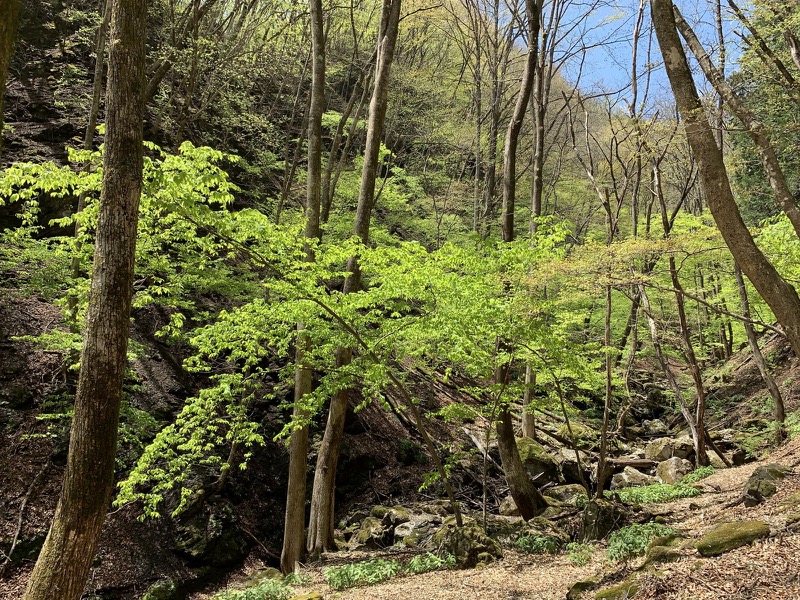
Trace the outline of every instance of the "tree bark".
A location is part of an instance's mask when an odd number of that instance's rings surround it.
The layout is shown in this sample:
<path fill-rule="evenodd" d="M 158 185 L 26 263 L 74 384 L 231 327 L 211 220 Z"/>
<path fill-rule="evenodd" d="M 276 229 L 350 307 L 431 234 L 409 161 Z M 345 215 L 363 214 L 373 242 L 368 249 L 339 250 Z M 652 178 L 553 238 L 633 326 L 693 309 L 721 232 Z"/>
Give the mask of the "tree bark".
<path fill-rule="evenodd" d="M 748 321 L 742 321 L 755 362 L 773 401 L 774 409 L 774 418 L 776 425 L 776 443 L 780 443 L 784 439 L 785 406 L 781 393 L 774 379 L 769 371 L 766 361 L 758 345 L 758 341 L 752 323 Z M 735 272 L 742 310 L 742 314 L 746 319 L 750 319 L 750 305 L 744 280 L 738 264 L 734 264 Z"/>
<path fill-rule="evenodd" d="M 674 14 L 670 0 L 651 0 L 652 19 L 678 109 L 683 117 L 686 136 L 698 166 L 705 197 L 712 215 L 728 247 L 739 265 L 769 306 L 783 327 L 795 353 L 800 357 L 800 300 L 794 288 L 785 281 L 757 246 L 742 219 L 731 190 L 721 151 L 717 145 L 706 114 L 699 98 L 685 54 L 676 30 Z"/>
<path fill-rule="evenodd" d="M 2 136 L 5 121 L 4 116 L 4 102 L 8 71 L 16 37 L 21 4 L 20 0 L 0 0 L 0 77 L 2 77 L 0 92 L 0 156 L 2 156 L 3 147 Z"/>
<path fill-rule="evenodd" d="M 289 473 L 284 528 L 284 537 L 281 558 L 281 569 L 283 573 L 294 572 L 296 564 L 302 559 L 305 550 L 304 541 L 305 507 L 309 428 L 306 422 L 309 416 L 308 411 L 303 403 L 303 398 L 313 390 L 313 370 L 306 357 L 311 348 L 309 336 L 301 322 L 297 324 L 296 364 L 293 418 L 302 421 L 302 426 L 291 433 L 289 453 Z M 322 121 L 325 105 L 325 71 L 326 67 L 324 27 L 321 0 L 310 0 L 310 8 L 312 47 L 312 80 L 308 119 L 308 151 L 305 237 L 308 241 L 321 238 L 320 219 L 322 172 Z M 314 252 L 309 243 L 306 249 L 306 263 L 315 261 Z"/>
<path fill-rule="evenodd" d="M 765 174 L 775 196 L 778 205 L 791 222 L 796 234 L 800 237 L 800 209 L 790 189 L 773 147 L 770 142 L 766 129 L 727 83 L 722 73 L 715 66 L 691 28 L 675 6 L 674 11 L 677 27 L 706 76 L 722 99 L 745 127 L 747 133 L 757 147 Z"/>
<path fill-rule="evenodd" d="M 142 186 L 143 152 L 143 93 L 147 5 L 146 0 L 113 0 L 111 37 L 107 97 L 107 122 L 106 147 L 91 289 L 65 479 L 53 522 L 29 582 L 25 600 L 77 600 L 83 592 L 112 489 L 122 386 L 126 364 L 139 203 Z"/>
<path fill-rule="evenodd" d="M 401 0 L 384 0 L 379 31 L 375 78 L 369 112 L 366 143 L 359 196 L 354 225 L 354 233 L 366 244 L 369 238 L 370 221 L 375 199 L 375 185 L 379 164 L 379 153 L 388 100 L 388 88 L 399 28 Z M 312 495 L 307 550 L 314 555 L 335 548 L 333 539 L 334 521 L 334 499 L 336 472 L 343 434 L 345 417 L 350 392 L 346 389 L 335 394 L 331 399 L 328 418 L 316 465 Z M 355 292 L 360 288 L 361 280 L 357 257 L 352 257 L 348 262 L 348 270 L 351 274 L 346 278 L 343 290 L 345 294 Z M 337 367 L 345 366 L 351 362 L 352 350 L 348 348 L 339 348 L 336 354 Z"/>

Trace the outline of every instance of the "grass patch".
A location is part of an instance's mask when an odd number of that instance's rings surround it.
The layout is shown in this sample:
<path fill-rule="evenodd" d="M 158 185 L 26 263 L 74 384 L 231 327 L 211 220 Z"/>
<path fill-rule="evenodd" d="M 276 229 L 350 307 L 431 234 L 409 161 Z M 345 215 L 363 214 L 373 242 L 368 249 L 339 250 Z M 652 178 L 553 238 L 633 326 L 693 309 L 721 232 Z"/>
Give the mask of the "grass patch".
<path fill-rule="evenodd" d="M 522 536 L 515 541 L 515 547 L 520 550 L 529 554 L 555 554 L 559 548 L 559 542 L 555 537 L 536 535 Z"/>
<path fill-rule="evenodd" d="M 452 556 L 443 559 L 431 553 L 426 553 L 413 558 L 405 565 L 393 560 L 373 559 L 326 569 L 322 572 L 328 584 L 335 590 L 344 590 L 352 587 L 373 585 L 387 580 L 400 574 L 419 574 L 443 568 L 454 568 L 455 560 Z"/>
<path fill-rule="evenodd" d="M 677 484 L 654 484 L 646 486 L 624 488 L 617 490 L 605 492 L 606 497 L 611 498 L 616 494 L 620 501 L 630 504 L 640 504 L 661 503 L 670 501 L 675 499 L 691 497 L 701 494 L 701 491 L 682 482 Z"/>
<path fill-rule="evenodd" d="M 613 561 L 620 562 L 634 556 L 644 555 L 648 545 L 653 538 L 676 533 L 675 529 L 662 524 L 652 522 L 644 524 L 634 524 L 616 531 L 611 534 L 607 551 L 608 558 Z"/>
<path fill-rule="evenodd" d="M 294 592 L 284 581 L 275 579 L 265 579 L 254 586 L 244 589 L 239 590 L 233 589 L 221 592 L 213 596 L 213 600 L 287 600 L 293 596 Z"/>
<path fill-rule="evenodd" d="M 688 474 L 681 479 L 680 483 L 685 485 L 694 483 L 712 475 L 715 471 L 714 467 L 709 465 L 707 466 L 703 466 L 696 469 L 692 472 Z"/>

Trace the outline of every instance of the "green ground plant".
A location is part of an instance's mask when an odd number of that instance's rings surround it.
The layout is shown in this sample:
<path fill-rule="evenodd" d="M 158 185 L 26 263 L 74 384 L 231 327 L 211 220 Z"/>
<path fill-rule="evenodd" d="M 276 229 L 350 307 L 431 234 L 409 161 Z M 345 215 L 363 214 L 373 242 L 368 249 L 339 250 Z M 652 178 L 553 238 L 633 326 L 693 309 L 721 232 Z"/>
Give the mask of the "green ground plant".
<path fill-rule="evenodd" d="M 530 536 L 522 536 L 517 539 L 514 545 L 518 549 L 529 554 L 555 554 L 559 548 L 559 542 L 555 537 L 536 535 Z"/>
<path fill-rule="evenodd" d="M 664 484 L 660 483 L 644 486 L 624 488 L 617 490 L 604 492 L 607 497 L 612 497 L 615 495 L 623 502 L 629 504 L 646 504 L 667 502 L 676 499 L 696 496 L 702 493 L 697 489 L 682 482 L 677 484 Z"/>
<path fill-rule="evenodd" d="M 584 566 L 590 561 L 593 554 L 593 547 L 590 545 L 577 542 L 571 542 L 566 545 L 565 549 L 567 552 L 567 561 L 577 566 Z"/>
<path fill-rule="evenodd" d="M 634 524 L 616 531 L 611 534 L 607 551 L 607 555 L 610 560 L 618 562 L 644 554 L 652 538 L 677 533 L 673 528 L 659 523 L 652 522 L 643 524 Z"/>

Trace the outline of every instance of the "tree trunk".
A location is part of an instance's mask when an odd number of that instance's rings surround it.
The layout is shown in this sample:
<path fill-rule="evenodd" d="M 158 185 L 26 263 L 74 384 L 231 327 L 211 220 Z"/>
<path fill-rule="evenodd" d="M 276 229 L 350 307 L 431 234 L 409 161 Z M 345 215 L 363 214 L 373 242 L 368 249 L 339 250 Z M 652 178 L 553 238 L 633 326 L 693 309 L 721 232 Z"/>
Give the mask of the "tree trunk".
<path fill-rule="evenodd" d="M 793 287 L 785 281 L 756 245 L 742 218 L 734 199 L 725 168 L 722 153 L 717 145 L 705 111 L 697 93 L 689 66 L 676 30 L 671 0 L 651 0 L 652 19 L 678 109 L 683 117 L 686 136 L 698 166 L 705 197 L 712 215 L 728 247 L 741 268 L 770 307 L 786 334 L 796 355 L 800 356 L 800 299 Z"/>
<path fill-rule="evenodd" d="M 722 73 L 715 67 L 691 28 L 683 18 L 676 6 L 674 12 L 677 27 L 702 69 L 704 73 L 728 108 L 743 124 L 747 133 L 757 147 L 765 174 L 775 196 L 778 205 L 791 222 L 796 233 L 800 238 L 800 209 L 793 195 L 768 136 L 766 129 L 757 119 L 726 81 Z"/>
<path fill-rule="evenodd" d="M 107 97 L 107 122 L 106 147 L 91 289 L 65 479 L 53 522 L 29 582 L 25 600 L 77 600 L 83 592 L 113 485 L 121 391 L 126 364 L 139 203 L 142 186 L 143 150 L 143 92 L 147 7 L 146 0 L 113 0 L 111 37 Z"/>
<path fill-rule="evenodd" d="M 514 240 L 514 224 L 516 181 L 516 157 L 519 135 L 530 98 L 537 64 L 538 48 L 539 16 L 540 10 L 535 0 L 526 0 L 526 5 L 529 33 L 528 54 L 514 110 L 507 131 L 504 148 L 503 193 L 502 208 L 502 233 L 504 242 Z"/>
<path fill-rule="evenodd" d="M 2 140 L 2 134 L 4 123 L 4 103 L 6 86 L 8 71 L 16 37 L 21 2 L 18 0 L 2 0 L 0 3 L 0 77 L 2 77 L 0 92 L 0 156 L 2 156 L 3 145 Z"/>
<path fill-rule="evenodd" d="M 368 242 L 371 216 L 375 199 L 375 186 L 379 163 L 379 152 L 388 100 L 389 79 L 398 36 L 401 0 L 384 0 L 379 31 L 375 78 L 369 112 L 367 135 L 358 204 L 355 217 L 354 232 L 364 243 Z M 336 471 L 344 427 L 344 420 L 349 398 L 349 391 L 345 389 L 335 394 L 331 399 L 327 423 L 319 453 L 315 472 L 311 503 L 311 510 L 307 544 L 308 551 L 315 555 L 335 547 L 333 539 L 334 521 L 334 500 Z M 348 262 L 348 270 L 351 274 L 345 281 L 343 293 L 352 293 L 360 288 L 361 280 L 357 257 L 352 257 Z M 352 349 L 339 348 L 337 352 L 336 361 L 338 367 L 346 366 L 352 359 Z"/>
<path fill-rule="evenodd" d="M 298 322 L 297 332 L 295 387 L 293 418 L 301 420 L 302 426 L 291 433 L 289 453 L 289 473 L 284 528 L 284 538 L 281 559 L 281 569 L 283 573 L 293 572 L 297 563 L 302 559 L 304 551 L 306 479 L 309 429 L 306 421 L 309 415 L 303 402 L 304 396 L 312 392 L 313 369 L 305 358 L 310 349 L 309 337 L 302 324 Z M 325 39 L 321 0 L 310 0 L 312 47 L 312 81 L 308 120 L 308 151 L 305 237 L 308 241 L 321 238 L 320 217 L 322 166 L 322 118 L 325 106 Z M 315 260 L 313 248 L 307 245 L 305 261 L 311 262 Z"/>
<path fill-rule="evenodd" d="M 780 443 L 784 437 L 785 407 L 781 393 L 774 379 L 769 371 L 766 361 L 758 345 L 758 341 L 752 323 L 748 320 L 742 321 L 755 362 L 773 401 L 774 409 L 774 418 L 776 425 L 776 443 Z M 750 307 L 745 284 L 739 264 L 735 264 L 735 272 L 742 310 L 742 316 L 750 320 Z"/>

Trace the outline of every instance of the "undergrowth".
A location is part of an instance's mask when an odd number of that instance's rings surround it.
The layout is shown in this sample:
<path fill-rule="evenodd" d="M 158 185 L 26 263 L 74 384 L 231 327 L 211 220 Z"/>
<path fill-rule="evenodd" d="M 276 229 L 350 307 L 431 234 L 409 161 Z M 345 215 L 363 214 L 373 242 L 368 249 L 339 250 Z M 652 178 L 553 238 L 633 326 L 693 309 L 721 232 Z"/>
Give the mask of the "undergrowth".
<path fill-rule="evenodd" d="M 557 552 L 559 548 L 559 541 L 555 537 L 536 535 L 520 536 L 516 541 L 515 545 L 518 549 L 529 554 L 553 554 Z"/>
<path fill-rule="evenodd" d="M 284 581 L 273 579 L 266 579 L 261 581 L 257 585 L 247 588 L 238 590 L 236 589 L 226 590 L 213 596 L 213 600 L 287 600 L 292 597 L 294 592 Z"/>
<path fill-rule="evenodd" d="M 652 538 L 677 533 L 673 528 L 659 523 L 652 522 L 643 524 L 634 524 L 616 531 L 610 535 L 607 555 L 610 560 L 617 562 L 623 561 L 631 557 L 644 554 Z"/>
<path fill-rule="evenodd" d="M 702 493 L 697 489 L 682 482 L 677 484 L 664 484 L 660 483 L 644 486 L 624 488 L 605 492 L 606 497 L 612 497 L 616 494 L 621 502 L 629 504 L 640 504 L 661 503 L 670 501 L 676 499 L 696 496 Z"/>
<path fill-rule="evenodd" d="M 380 583 L 401 574 L 419 574 L 443 568 L 452 568 L 456 565 L 453 557 L 441 558 L 431 553 L 426 553 L 413 558 L 405 565 L 396 560 L 375 559 L 324 569 L 323 574 L 328 584 L 336 591 L 359 586 L 366 586 Z"/>

